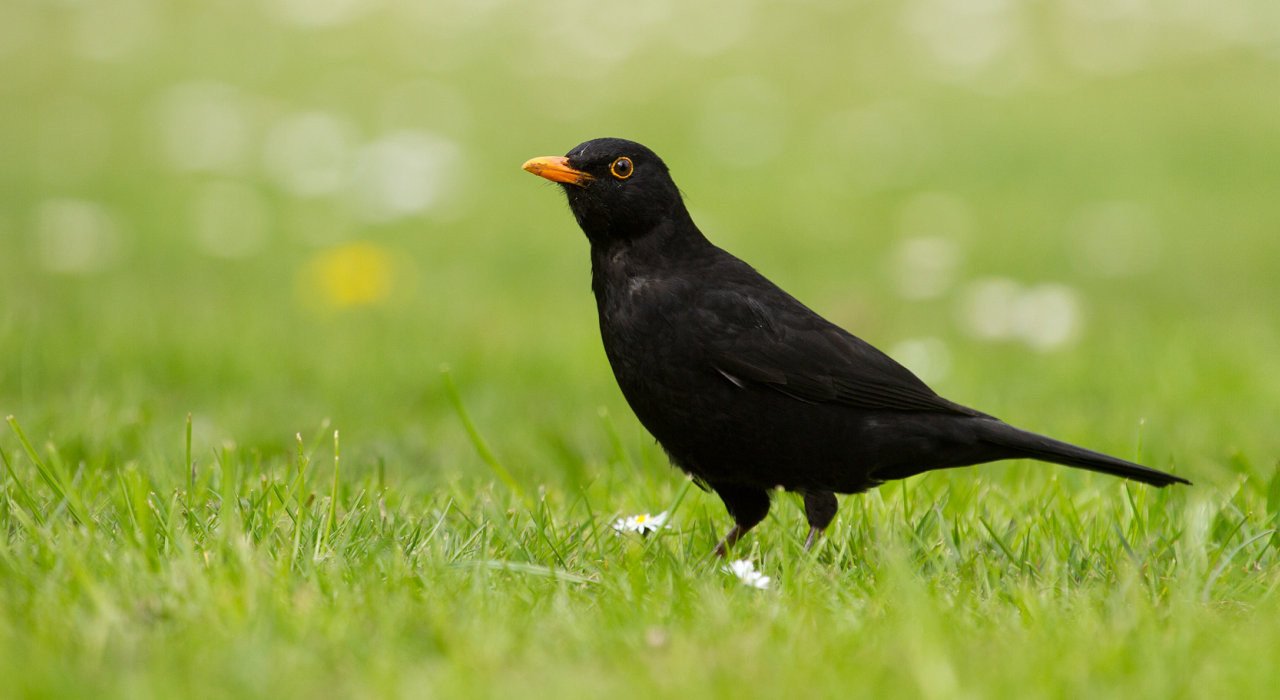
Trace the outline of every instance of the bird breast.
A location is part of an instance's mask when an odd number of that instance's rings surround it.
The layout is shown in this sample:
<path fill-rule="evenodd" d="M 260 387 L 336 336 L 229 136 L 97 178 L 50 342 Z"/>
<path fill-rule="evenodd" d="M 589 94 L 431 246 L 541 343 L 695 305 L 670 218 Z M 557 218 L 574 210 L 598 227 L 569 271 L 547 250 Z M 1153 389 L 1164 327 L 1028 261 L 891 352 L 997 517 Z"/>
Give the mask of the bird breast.
<path fill-rule="evenodd" d="M 627 282 L 627 287 L 629 300 L 634 298 L 638 295 L 642 294 L 647 288 L 652 286 L 655 282 L 652 277 L 636 276 L 631 278 Z"/>

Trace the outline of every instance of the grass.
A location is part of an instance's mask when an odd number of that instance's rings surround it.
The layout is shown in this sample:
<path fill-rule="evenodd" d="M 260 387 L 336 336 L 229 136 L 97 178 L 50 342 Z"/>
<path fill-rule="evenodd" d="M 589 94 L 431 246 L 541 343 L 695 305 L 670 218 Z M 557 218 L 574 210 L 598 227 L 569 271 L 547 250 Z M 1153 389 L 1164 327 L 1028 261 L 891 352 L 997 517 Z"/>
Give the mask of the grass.
<path fill-rule="evenodd" d="M 618 693 L 778 694 L 797 688 L 935 696 L 1037 693 L 1198 697 L 1262 693 L 1271 672 L 1258 664 L 1274 632 L 1280 477 L 1264 488 L 1247 479 L 1210 491 L 1132 488 L 1093 476 L 1024 480 L 925 477 L 850 499 L 825 543 L 811 557 L 801 552 L 802 517 L 796 504 L 783 503 L 741 551 L 775 579 L 769 591 L 745 588 L 706 553 L 724 519 L 711 499 L 686 493 L 689 483 L 640 474 L 641 485 L 593 484 L 526 495 L 496 483 L 424 489 L 371 472 L 340 480 L 337 434 L 326 426 L 296 441 L 293 457 L 270 457 L 229 445 L 183 464 L 70 465 L 59 446 L 23 443 L 25 459 L 6 453 L 5 544 L 0 560 L 6 616 L 0 630 L 0 664 L 13 694 L 112 695 L 504 695 L 532 690 L 577 698 Z M 618 512 L 597 510 L 620 487 L 674 510 L 674 527 L 647 538 L 618 535 L 609 525 Z"/>
<path fill-rule="evenodd" d="M 223 3 L 205 8 L 17 3 L 0 4 L 0 378 L 0 552 L 0 695 L 20 697 L 780 696 L 1077 697 L 1269 697 L 1277 685 L 1280 486 L 1275 406 L 1280 405 L 1280 200 L 1277 64 L 1261 6 L 1199 17 L 1158 7 L 1096 17 L 1067 2 L 967 13 L 948 3 L 740 4 L 737 16 L 647 4 L 504 3 L 362 4 L 333 25 L 302 12 L 310 3 Z M 584 244 L 556 190 L 519 171 L 519 163 L 605 133 L 639 138 L 665 155 L 706 233 L 832 319 L 884 348 L 941 348 L 946 361 L 932 382 L 944 395 L 1024 426 L 1190 477 L 1196 486 L 1160 490 L 1025 461 L 924 475 L 849 498 L 817 552 L 802 553 L 805 524 L 797 499 L 786 494 L 736 551 L 773 579 L 768 591 L 744 587 L 707 554 L 730 524 L 721 504 L 673 471 L 615 390 L 596 331 Z M 971 293 L 993 278 L 1031 289 L 1066 289 L 1080 310 L 1076 335 L 1049 348 L 976 336 L 964 321 Z M 926 299 L 900 293 L 899 252 L 915 239 L 943 239 L 955 252 L 947 282 Z M 311 114 L 333 139 L 281 165 L 282 140 Z M 669 510 L 671 527 L 647 538 L 613 532 L 616 517 Z M 415 147 L 434 155 L 401 172 L 378 158 L 414 158 Z M 416 167 L 447 168 L 447 184 L 413 178 Z"/>

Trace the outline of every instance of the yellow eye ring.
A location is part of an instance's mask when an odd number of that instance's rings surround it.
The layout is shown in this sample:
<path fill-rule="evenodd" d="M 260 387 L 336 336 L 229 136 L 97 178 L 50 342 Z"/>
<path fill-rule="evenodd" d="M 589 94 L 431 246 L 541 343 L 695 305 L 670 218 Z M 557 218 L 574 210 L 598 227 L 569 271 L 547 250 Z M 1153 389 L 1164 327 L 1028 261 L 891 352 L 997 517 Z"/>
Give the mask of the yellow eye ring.
<path fill-rule="evenodd" d="M 613 161 L 610 167 L 610 172 L 616 179 L 625 180 L 632 176 L 634 172 L 634 166 L 631 160 L 625 156 L 617 158 Z"/>

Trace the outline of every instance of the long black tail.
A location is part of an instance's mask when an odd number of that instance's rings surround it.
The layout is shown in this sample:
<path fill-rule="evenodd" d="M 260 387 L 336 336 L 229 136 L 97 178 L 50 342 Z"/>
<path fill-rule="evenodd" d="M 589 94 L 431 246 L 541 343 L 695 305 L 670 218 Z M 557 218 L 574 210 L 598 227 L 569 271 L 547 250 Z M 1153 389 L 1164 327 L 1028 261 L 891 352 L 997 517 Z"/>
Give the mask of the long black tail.
<path fill-rule="evenodd" d="M 1187 479 L 1027 431 L 1022 430 L 998 421 L 991 421 L 981 433 L 981 440 L 1008 451 L 1011 457 L 1022 457 L 1075 467 L 1126 478 L 1161 487 L 1174 483 L 1191 484 Z"/>

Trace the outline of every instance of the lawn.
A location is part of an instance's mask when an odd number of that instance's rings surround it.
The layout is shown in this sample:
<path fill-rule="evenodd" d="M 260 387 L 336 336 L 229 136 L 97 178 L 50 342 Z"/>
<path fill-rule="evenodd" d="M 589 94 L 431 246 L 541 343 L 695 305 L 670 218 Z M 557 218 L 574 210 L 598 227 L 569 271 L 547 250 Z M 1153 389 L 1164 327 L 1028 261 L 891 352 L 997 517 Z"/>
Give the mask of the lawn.
<path fill-rule="evenodd" d="M 15 697 L 778 697 L 1269 697 L 1280 684 L 1280 430 L 1280 19 L 1267 3 L 948 2 L 746 3 L 705 11 L 669 3 L 400 2 L 395 0 L 43 3 L 0 3 L 0 407 L 0 629 L 0 695 Z M 644 141 L 667 160 L 702 230 L 823 314 L 900 358 L 946 396 L 1031 429 L 1187 476 L 1196 485 L 1158 490 L 1043 463 L 1011 462 L 924 475 L 849 498 L 817 551 L 803 553 L 804 520 L 797 497 L 778 493 L 771 516 L 734 551 L 771 579 L 764 590 L 746 586 L 708 553 L 731 523 L 720 502 L 674 471 L 619 396 L 598 340 L 585 243 L 556 188 L 519 170 L 522 162 L 606 134 Z M 667 511 L 668 527 L 648 536 L 614 531 L 618 518 Z"/>

